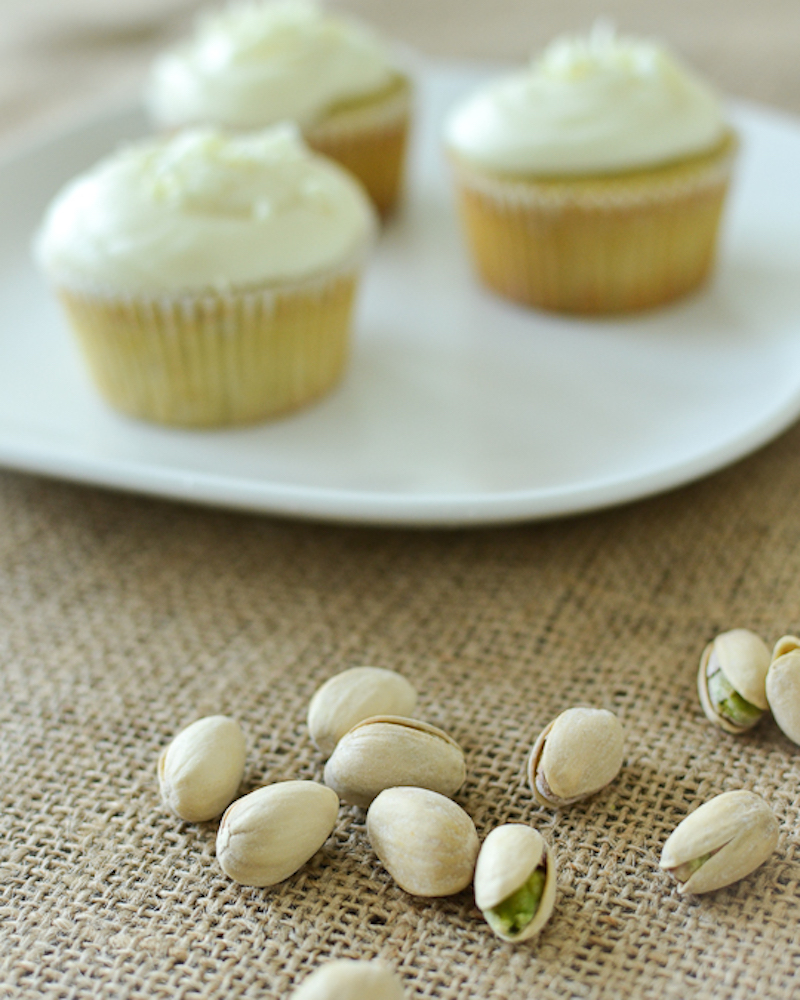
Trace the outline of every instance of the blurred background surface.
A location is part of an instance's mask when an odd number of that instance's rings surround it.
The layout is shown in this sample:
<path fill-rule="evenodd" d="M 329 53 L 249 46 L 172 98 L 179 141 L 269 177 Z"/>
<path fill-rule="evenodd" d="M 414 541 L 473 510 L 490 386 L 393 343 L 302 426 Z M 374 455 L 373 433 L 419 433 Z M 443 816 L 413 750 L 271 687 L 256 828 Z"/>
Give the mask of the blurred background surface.
<path fill-rule="evenodd" d="M 560 32 L 586 29 L 599 15 L 611 18 L 621 31 L 657 36 L 665 40 L 724 91 L 800 113 L 800 2 L 793 0 L 673 0 L 669 4 L 652 0 L 548 0 L 330 0 L 329 5 L 362 16 L 390 36 L 432 57 L 520 61 Z M 7 140 L 54 119 L 79 111 L 81 106 L 101 103 L 136 92 L 153 54 L 187 29 L 195 13 L 210 4 L 187 0 L 0 0 L 0 136 Z"/>

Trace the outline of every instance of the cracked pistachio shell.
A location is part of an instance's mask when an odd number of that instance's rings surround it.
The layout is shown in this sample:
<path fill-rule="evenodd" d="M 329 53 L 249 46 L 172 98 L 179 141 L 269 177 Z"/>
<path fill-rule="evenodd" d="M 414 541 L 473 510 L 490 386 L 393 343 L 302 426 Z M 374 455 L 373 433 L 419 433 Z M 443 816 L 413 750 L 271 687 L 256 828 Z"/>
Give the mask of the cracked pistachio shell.
<path fill-rule="evenodd" d="M 567 709 L 548 725 L 539 736 L 530 754 L 528 765 L 528 779 L 538 804 L 551 808 L 565 806 L 598 792 L 614 779 L 622 766 L 624 737 L 624 731 L 616 715 L 608 710 L 585 707 Z"/>
<path fill-rule="evenodd" d="M 479 842 L 474 823 L 464 810 L 446 796 L 430 790 L 416 787 L 393 787 L 383 791 L 375 798 L 367 813 L 367 833 L 371 844 L 380 861 L 398 885 L 412 895 L 431 897 L 448 896 L 464 889 L 471 883 L 479 848 Z"/>
<path fill-rule="evenodd" d="M 766 692 L 768 703 L 777 724 L 785 735 L 796 744 L 800 744 L 800 639 L 793 636 L 785 636 L 776 643 L 766 682 Z"/>
<path fill-rule="evenodd" d="M 455 795 L 467 776 L 463 751 L 457 743 L 443 731 L 424 722 L 393 716 L 377 716 L 360 722 L 341 738 L 325 767 L 324 780 L 345 802 L 365 808 L 385 789 L 402 785 L 427 788 L 447 796 Z"/>
<path fill-rule="evenodd" d="M 556 864 L 553 854 L 543 837 L 533 828 L 524 824 L 506 824 L 492 830 L 485 839 L 478 856 L 474 878 L 476 904 L 485 916 L 487 911 L 494 909 L 519 890 L 542 863 L 546 863 L 546 879 L 541 899 L 532 920 L 518 934 L 504 934 L 492 926 L 494 933 L 505 940 L 513 942 L 529 939 L 540 932 L 551 915 L 554 907 L 556 887 Z"/>
<path fill-rule="evenodd" d="M 768 707 L 765 684 L 770 662 L 769 649 L 758 635 L 748 629 L 734 629 L 720 634 L 704 649 L 700 662 L 697 680 L 699 698 L 706 717 L 725 731 L 735 734 L 745 732 L 759 721 L 760 716 L 744 724 L 738 724 L 722 715 L 714 704 L 708 689 L 708 679 L 709 665 L 718 664 L 724 676 L 736 693 L 749 703 L 764 712 Z"/>
<path fill-rule="evenodd" d="M 326 963 L 311 973 L 291 995 L 290 1000 L 404 1000 L 405 993 L 401 982 L 388 966 L 378 961 L 359 961 L 347 959 L 341 959 Z"/>
<path fill-rule="evenodd" d="M 243 777 L 246 752 L 245 738 L 239 723 L 223 714 L 199 719 L 178 734 L 160 756 L 158 764 L 159 785 L 163 801 L 180 818 L 193 822 L 202 822 L 220 815 L 234 798 Z"/>
<path fill-rule="evenodd" d="M 217 836 L 216 851 L 221 868 L 229 877 L 242 884 L 252 886 L 269 886 L 282 881 L 292 875 L 318 851 L 332 831 L 338 814 L 339 799 L 330 788 L 313 781 L 291 780 L 267 785 L 252 792 L 233 803 L 223 815 Z"/>
<path fill-rule="evenodd" d="M 778 823 L 771 809 L 761 797 L 751 791 L 739 790 L 721 794 L 703 804 L 680 823 L 664 844 L 659 866 L 677 878 L 676 871 L 682 868 L 688 877 L 679 884 L 678 892 L 699 894 L 725 887 L 745 877 L 762 864 L 775 849 L 778 838 Z"/>
<path fill-rule="evenodd" d="M 322 753 L 329 756 L 342 736 L 358 723 L 367 718 L 380 715 L 404 717 L 412 714 L 416 704 L 417 692 L 408 680 L 392 670 L 366 666 L 349 669 L 330 678 L 314 694 L 308 710 L 308 726 L 312 740 Z"/>

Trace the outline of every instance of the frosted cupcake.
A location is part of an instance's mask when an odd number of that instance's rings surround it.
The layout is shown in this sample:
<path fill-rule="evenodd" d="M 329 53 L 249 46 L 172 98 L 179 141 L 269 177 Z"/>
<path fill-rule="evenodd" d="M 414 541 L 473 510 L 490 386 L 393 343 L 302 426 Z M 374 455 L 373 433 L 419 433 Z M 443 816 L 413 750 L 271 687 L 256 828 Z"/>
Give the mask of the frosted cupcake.
<path fill-rule="evenodd" d="M 310 147 L 337 160 L 360 178 L 380 212 L 385 215 L 395 206 L 400 190 L 409 119 L 411 90 L 407 76 L 398 69 L 386 45 L 362 24 L 323 11 L 317 4 L 298 0 L 239 3 L 199 19 L 192 37 L 158 58 L 152 69 L 145 100 L 158 127 L 168 129 L 204 123 L 229 130 L 255 130 L 287 119 L 297 123 Z"/>
<path fill-rule="evenodd" d="M 460 212 L 477 271 L 488 286 L 511 299 L 542 308 L 593 314 L 640 309 L 665 303 L 702 285 L 712 268 L 718 228 L 736 142 L 712 90 L 655 43 L 618 37 L 608 28 L 597 27 L 587 39 L 557 39 L 527 69 L 494 82 L 453 110 L 446 123 L 445 140 L 454 168 Z"/>
<path fill-rule="evenodd" d="M 35 255 L 55 287 L 81 345 L 98 388 L 112 406 L 129 415 L 165 424 L 200 427 L 255 422 L 296 408 L 327 392 L 339 379 L 347 358 L 352 305 L 358 274 L 376 227 L 374 212 L 360 185 L 335 163 L 307 151 L 293 126 L 287 125 L 230 139 L 212 130 L 190 130 L 166 140 L 147 141 L 122 149 L 67 185 L 52 202 L 35 243 Z"/>

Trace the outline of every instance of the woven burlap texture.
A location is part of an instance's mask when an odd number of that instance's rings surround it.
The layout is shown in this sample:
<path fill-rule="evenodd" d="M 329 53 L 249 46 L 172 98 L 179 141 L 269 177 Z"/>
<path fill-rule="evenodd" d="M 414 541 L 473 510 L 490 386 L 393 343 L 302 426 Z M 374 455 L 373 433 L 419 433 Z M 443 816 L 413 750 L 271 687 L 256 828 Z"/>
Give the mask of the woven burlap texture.
<path fill-rule="evenodd" d="M 800 626 L 800 428 L 761 453 L 708 481 L 658 499 L 570 521 L 494 530 L 418 533 L 308 525 L 185 507 L 6 474 L 0 478 L 0 605 L 1 729 L 0 997 L 284 997 L 311 970 L 330 957 L 382 957 L 404 977 L 410 998 L 714 997 L 791 996 L 800 952 L 797 922 L 800 755 L 768 719 L 743 738 L 728 737 L 705 721 L 695 695 L 695 671 L 704 643 L 720 629 L 749 625 L 770 640 Z M 223 877 L 214 858 L 215 823 L 185 824 L 167 813 L 159 799 L 155 769 L 158 752 L 181 727 L 203 714 L 226 712 L 241 720 L 250 741 L 244 790 L 286 778 L 322 778 L 322 760 L 308 737 L 304 719 L 311 693 L 329 675 L 358 663 L 397 668 L 420 689 L 419 715 L 449 731 L 466 749 L 469 779 L 457 799 L 474 818 L 480 834 L 506 820 L 534 823 L 552 843 L 560 860 L 555 915 L 538 941 L 514 947 L 497 941 L 482 921 L 469 891 L 441 901 L 410 898 L 395 886 L 369 849 L 362 811 L 343 806 L 333 837 L 304 869 L 274 889 L 243 888 Z M 775 856 L 745 881 L 706 897 L 682 898 L 656 864 L 665 837 L 688 811 L 717 792 L 742 787 L 762 793 L 781 819 L 781 837 Z M 614 709 L 628 736 L 622 773 L 606 791 L 559 814 L 538 808 L 526 786 L 523 764 L 536 734 L 558 711 L 580 702 Z"/>

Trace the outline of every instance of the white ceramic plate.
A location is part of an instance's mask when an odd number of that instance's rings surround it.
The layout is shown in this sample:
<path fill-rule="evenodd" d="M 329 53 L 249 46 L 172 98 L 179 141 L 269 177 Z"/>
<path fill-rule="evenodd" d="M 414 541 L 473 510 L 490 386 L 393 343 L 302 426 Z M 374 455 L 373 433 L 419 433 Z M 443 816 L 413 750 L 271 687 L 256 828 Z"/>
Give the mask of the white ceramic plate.
<path fill-rule="evenodd" d="M 731 111 L 743 138 L 743 152 L 729 209 L 716 280 L 704 293 L 666 309 L 625 320 L 582 321 L 512 307 L 478 288 L 461 247 L 437 131 L 445 107 L 482 77 L 474 69 L 438 68 L 422 76 L 420 114 L 406 209 L 385 233 L 363 289 L 353 363 L 341 388 L 320 404 L 291 418 L 252 429 L 210 432 L 175 431 L 138 424 L 109 412 L 91 387 L 51 296 L 29 260 L 29 242 L 46 203 L 63 181 L 147 126 L 137 109 L 114 113 L 55 136 L 0 166 L 0 462 L 9 467 L 155 495 L 256 511 L 362 523 L 460 525 L 552 517 L 624 502 L 676 486 L 714 471 L 766 443 L 800 415 L 800 122 L 763 108 L 738 105 Z"/>

